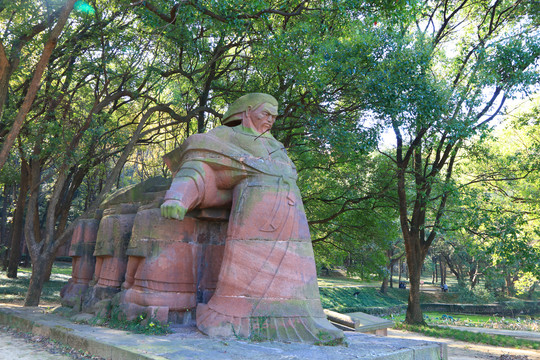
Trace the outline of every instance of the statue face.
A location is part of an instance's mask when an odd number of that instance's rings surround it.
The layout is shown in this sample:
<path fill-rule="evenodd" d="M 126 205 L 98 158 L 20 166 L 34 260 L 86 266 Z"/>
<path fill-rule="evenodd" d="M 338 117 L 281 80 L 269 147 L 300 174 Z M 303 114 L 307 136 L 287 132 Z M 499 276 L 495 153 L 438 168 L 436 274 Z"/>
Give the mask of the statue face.
<path fill-rule="evenodd" d="M 269 131 L 272 127 L 276 119 L 278 112 L 278 108 L 268 103 L 263 103 L 258 107 L 254 109 L 248 110 L 247 114 L 251 124 L 247 124 L 247 126 L 252 128 L 258 132 L 263 133 Z"/>

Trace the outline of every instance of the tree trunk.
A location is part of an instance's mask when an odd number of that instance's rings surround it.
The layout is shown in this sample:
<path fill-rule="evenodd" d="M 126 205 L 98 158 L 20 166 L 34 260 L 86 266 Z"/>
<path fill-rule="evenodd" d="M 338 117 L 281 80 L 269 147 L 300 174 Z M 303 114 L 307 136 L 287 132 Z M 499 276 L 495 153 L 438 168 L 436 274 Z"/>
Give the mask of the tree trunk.
<path fill-rule="evenodd" d="M 515 291 L 514 280 L 512 276 L 513 275 L 508 274 L 506 276 L 505 274 L 506 293 L 506 295 L 510 296 L 514 296 L 515 295 Z"/>
<path fill-rule="evenodd" d="M 458 282 L 461 280 L 462 276 L 462 268 L 457 264 L 455 262 L 452 258 L 448 253 L 443 253 L 443 256 L 445 260 L 445 264 L 446 268 L 450 270 L 451 274 L 453 274 Z"/>
<path fill-rule="evenodd" d="M 33 231 L 36 225 L 39 226 L 39 218 L 35 216 L 38 212 L 37 204 L 39 200 L 39 186 L 40 172 L 40 168 L 38 162 L 33 160 L 33 166 L 38 167 L 32 169 L 32 187 L 36 188 L 31 190 L 25 226 L 26 241 L 32 262 L 32 274 L 24 306 L 38 306 L 43 285 L 50 273 L 52 265 L 54 261 L 57 250 L 61 244 L 55 237 L 55 225 L 56 221 L 55 212 L 56 205 L 59 201 L 61 190 L 67 178 L 65 167 L 58 170 L 58 176 L 51 196 L 49 202 L 43 235 L 40 240 L 37 234 Z"/>
<path fill-rule="evenodd" d="M 54 254 L 50 254 L 46 252 L 37 259 L 33 259 L 32 263 L 32 272 L 30 282 L 26 296 L 24 306 L 38 306 L 39 304 L 41 295 L 47 274 L 50 273 L 53 264 L 54 258 Z"/>
<path fill-rule="evenodd" d="M 24 225 L 24 214 L 27 194 L 29 186 L 29 177 L 27 163 L 23 160 L 21 164 L 21 180 L 13 222 L 12 231 L 9 260 L 7 272 L 8 278 L 17 278 L 18 265 L 20 260 Z"/>
<path fill-rule="evenodd" d="M 8 186 L 7 184 L 4 184 L 4 187 L 2 199 L 2 206 L 0 218 L 0 255 L 1 253 L 0 259 L 2 260 L 6 258 L 6 254 L 9 248 L 9 242 L 7 238 L 7 229 L 8 205 L 11 201 L 10 196 L 10 190 L 12 186 Z"/>
<path fill-rule="evenodd" d="M 398 283 L 401 283 L 402 279 L 402 274 L 403 262 L 401 259 L 399 262 L 399 270 Z"/>
<path fill-rule="evenodd" d="M 405 321 L 409 324 L 424 324 L 423 314 L 420 305 L 420 285 L 421 271 L 423 260 L 419 253 L 412 253 L 407 255 L 407 260 L 409 276 L 409 295 Z"/>
<path fill-rule="evenodd" d="M 9 85 L 9 80 L 12 73 L 12 68 L 7 57 L 3 43 L 0 40 L 0 122 L 2 119 L 3 111 L 7 97 Z"/>
<path fill-rule="evenodd" d="M 446 268 L 444 262 L 445 261 L 441 258 L 439 263 L 440 265 L 440 270 L 441 286 L 445 284 L 446 282 Z"/>
<path fill-rule="evenodd" d="M 385 294 L 387 293 L 388 285 L 388 276 L 385 276 L 383 280 L 380 288 L 380 292 L 383 294 Z"/>
<path fill-rule="evenodd" d="M 395 265 L 395 261 L 394 263 L 391 263 L 390 270 L 390 285 L 389 283 L 390 288 L 393 288 L 393 270 Z"/>

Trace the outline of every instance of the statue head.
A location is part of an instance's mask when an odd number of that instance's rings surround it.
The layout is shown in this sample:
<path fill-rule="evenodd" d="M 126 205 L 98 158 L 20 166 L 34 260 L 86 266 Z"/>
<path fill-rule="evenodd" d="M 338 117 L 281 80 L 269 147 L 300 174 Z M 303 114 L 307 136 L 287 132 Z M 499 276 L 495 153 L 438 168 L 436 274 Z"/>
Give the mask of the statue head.
<path fill-rule="evenodd" d="M 245 126 L 253 128 L 261 133 L 269 130 L 273 124 L 277 115 L 278 103 L 274 97 L 270 95 L 262 93 L 249 93 L 239 98 L 230 105 L 222 120 L 223 125 L 234 126 L 241 124 Z"/>

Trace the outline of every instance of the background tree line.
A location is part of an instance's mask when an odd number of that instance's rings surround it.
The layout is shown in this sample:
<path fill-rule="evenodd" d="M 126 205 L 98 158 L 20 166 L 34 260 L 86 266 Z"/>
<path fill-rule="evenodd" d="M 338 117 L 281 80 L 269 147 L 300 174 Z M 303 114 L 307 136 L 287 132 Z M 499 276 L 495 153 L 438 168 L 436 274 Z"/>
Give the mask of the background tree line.
<path fill-rule="evenodd" d="M 190 1 L 0 0 L 0 173 L 2 193 L 0 233 L 8 276 L 16 278 L 22 240 L 26 242 L 33 270 L 25 305 L 36 305 L 58 248 L 68 241 L 77 217 L 91 214 L 110 190 L 159 175 L 169 175 L 159 157 L 179 145 L 188 135 L 218 126 L 228 104 L 246 92 L 268 92 L 278 99 L 282 109 L 272 133 L 284 143 L 296 165 L 319 265 L 344 265 L 352 273 L 386 280 L 394 262 L 406 258 L 411 282 L 407 322 L 423 322 L 419 299 L 420 273 L 426 257 L 443 259 L 453 274 L 471 290 L 481 281 L 492 289 L 515 294 L 518 285 L 533 291 L 540 274 L 540 253 L 537 198 L 538 103 L 528 103 L 519 114 L 506 107 L 514 99 L 537 99 L 540 51 L 539 4 L 520 0 L 403 1 L 315 0 L 194 0 Z"/>

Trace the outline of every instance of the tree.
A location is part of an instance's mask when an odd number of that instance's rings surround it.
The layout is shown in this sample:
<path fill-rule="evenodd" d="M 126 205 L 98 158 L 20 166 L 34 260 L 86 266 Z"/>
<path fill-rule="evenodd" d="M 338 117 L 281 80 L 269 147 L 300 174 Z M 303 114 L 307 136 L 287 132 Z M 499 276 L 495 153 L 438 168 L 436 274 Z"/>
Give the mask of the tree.
<path fill-rule="evenodd" d="M 125 30 L 129 24 L 129 16 L 113 9 L 109 4 L 110 11 L 102 11 L 98 8 L 94 9 L 94 17 L 83 14 L 65 30 L 64 36 L 50 57 L 48 70 L 45 75 L 45 80 L 30 111 L 33 121 L 23 128 L 25 137 L 19 152 L 23 166 L 20 171 L 28 173 L 29 196 L 26 208 L 24 232 L 32 262 L 32 275 L 24 305 L 33 306 L 38 304 L 43 284 L 49 273 L 57 250 L 68 238 L 73 226 L 69 226 L 71 205 L 83 180 L 92 169 L 118 152 L 115 148 L 125 141 L 121 133 L 129 129 L 129 124 L 118 125 L 120 117 L 115 117 L 115 112 L 120 113 L 132 100 L 145 95 L 147 78 L 140 75 L 145 71 L 139 66 L 141 53 L 134 51 L 120 58 L 117 53 L 134 33 Z M 90 212 L 96 208 L 104 194 L 112 189 L 123 163 L 119 162 L 112 171 L 95 203 L 86 210 Z M 137 106 L 133 106 L 130 110 L 137 119 Z"/>
<path fill-rule="evenodd" d="M 387 25 L 388 32 L 400 35 L 385 44 L 387 53 L 379 63 L 378 71 L 372 75 L 371 90 L 379 95 L 373 102 L 373 110 L 382 122 L 393 130 L 396 142 L 395 154 L 385 153 L 395 162 L 401 227 L 405 244 L 410 282 L 409 302 L 406 317 L 407 323 L 423 323 L 419 294 L 421 268 L 428 251 L 440 230 L 447 203 L 455 188 L 453 173 L 458 154 L 465 141 L 470 141 L 474 135 L 485 132 L 488 124 L 500 113 L 505 101 L 513 92 L 525 89 L 536 82 L 535 63 L 540 56 L 538 39 L 523 31 L 522 24 L 531 32 L 537 28 L 526 15 L 527 5 L 521 2 L 499 2 L 465 1 L 438 1 L 432 4 L 413 4 L 409 12 L 410 18 L 400 19 L 397 25 Z M 454 48 L 454 52 L 445 51 L 450 46 Z"/>
<path fill-rule="evenodd" d="M 512 296 L 516 294 L 515 283 L 522 277 L 532 278 L 539 277 L 538 266 L 540 259 L 539 245 L 537 240 L 538 210 L 537 194 L 539 187 L 538 182 L 538 144 L 536 140 L 537 129 L 533 124 L 537 115 L 537 108 L 532 108 L 530 112 L 521 112 L 514 121 L 506 120 L 492 136 L 488 136 L 471 146 L 464 148 L 467 156 L 461 160 L 456 170 L 459 177 L 460 197 L 449 204 L 447 218 L 442 227 L 445 233 L 443 242 L 451 246 L 439 247 L 439 252 L 447 259 L 453 273 L 459 275 L 458 279 L 464 280 L 468 274 L 470 282 L 469 287 L 473 289 L 481 277 L 493 293 Z"/>
<path fill-rule="evenodd" d="M 190 120 L 197 118 L 197 131 L 204 130 L 209 119 L 201 114 L 221 115 L 213 109 L 224 103 L 222 97 L 232 98 L 235 90 L 233 85 L 238 72 L 244 70 L 246 46 L 255 40 L 245 40 L 246 25 L 251 28 L 253 19 L 259 19 L 266 11 L 254 16 L 226 15 L 241 20 L 236 24 L 205 7 L 186 7 L 187 11 L 180 16 L 186 19 L 173 28 L 157 26 L 156 17 L 169 24 L 175 22 L 171 18 L 163 19 L 162 13 L 148 2 L 134 3 L 143 7 L 137 18 L 110 3 L 94 2 L 91 16 L 81 17 L 68 28 L 64 40 L 50 58 L 45 84 L 31 110 L 35 122 L 25 128 L 25 146 L 21 158 L 27 160 L 30 188 L 25 224 L 25 233 L 32 260 L 33 270 L 25 305 L 36 305 L 39 301 L 42 285 L 51 267 L 55 252 L 67 239 L 73 226 L 71 206 L 84 179 L 97 167 L 115 158 L 113 169 L 104 180 L 100 193 L 86 209 L 86 214 L 94 210 L 104 195 L 113 188 L 129 155 L 136 144 L 158 144 L 168 140 L 175 125 L 187 125 L 180 136 L 186 136 L 191 132 Z M 174 49 L 171 44 L 180 47 L 178 63 L 169 63 L 168 53 L 158 53 L 164 48 Z M 147 47 L 135 46 L 133 27 L 139 33 L 148 33 Z M 180 96 L 182 100 L 176 109 L 164 102 Z M 167 118 L 148 122 L 157 113 L 167 114 Z M 194 13 L 208 18 L 202 20 L 191 17 Z M 158 76 L 172 80 L 160 84 Z M 155 59 L 149 64 L 143 64 L 141 59 Z M 296 14 L 283 13 L 278 16 L 289 17 Z M 203 92 L 199 91 L 198 85 L 204 85 Z M 135 132 L 124 137 L 130 130 Z"/>
<path fill-rule="evenodd" d="M 395 148 L 391 150 L 379 150 L 393 162 L 397 185 L 397 205 L 406 252 L 410 282 L 409 303 L 405 320 L 410 323 L 423 323 L 419 294 L 421 268 L 430 247 L 440 231 L 448 200 L 456 192 L 454 169 L 461 147 L 488 130 L 488 125 L 501 113 L 506 99 L 519 91 L 527 91 L 539 80 L 535 66 L 540 54 L 537 33 L 538 26 L 533 17 L 527 16 L 535 10 L 524 2 L 502 1 L 495 2 L 463 0 L 457 1 L 416 2 L 397 2 L 399 14 L 387 12 L 382 8 L 350 23 L 339 40 L 327 47 L 321 67 L 327 67 L 326 76 L 335 80 L 326 91 L 326 103 L 330 109 L 355 109 L 338 118 L 345 121 L 331 123 L 336 127 L 322 134 L 330 145 L 341 143 L 351 144 L 355 136 L 360 143 L 371 130 L 380 135 L 386 128 L 394 133 Z"/>
<path fill-rule="evenodd" d="M 35 66 L 31 81 L 29 82 L 24 100 L 20 106 L 9 131 L 3 140 L 2 147 L 0 151 L 0 170 L 4 166 L 14 143 L 32 106 L 41 83 L 41 79 L 61 33 L 75 4 L 76 0 L 67 0 L 63 7 L 60 9 L 57 22 L 50 32 L 47 40 L 44 45 L 42 54 L 39 60 Z M 24 33 L 17 39 L 13 43 L 9 60 L 4 45 L 0 40 L 0 119 L 2 119 L 3 108 L 6 100 L 9 81 L 12 75 L 18 66 L 20 61 L 20 54 L 22 46 L 28 41 L 45 29 L 45 25 L 49 20 L 37 25 L 28 32 Z M 7 11 L 3 4 L 0 7 L 0 11 Z M 16 8 L 14 12 L 19 12 L 18 16 L 20 16 L 20 8 Z"/>

